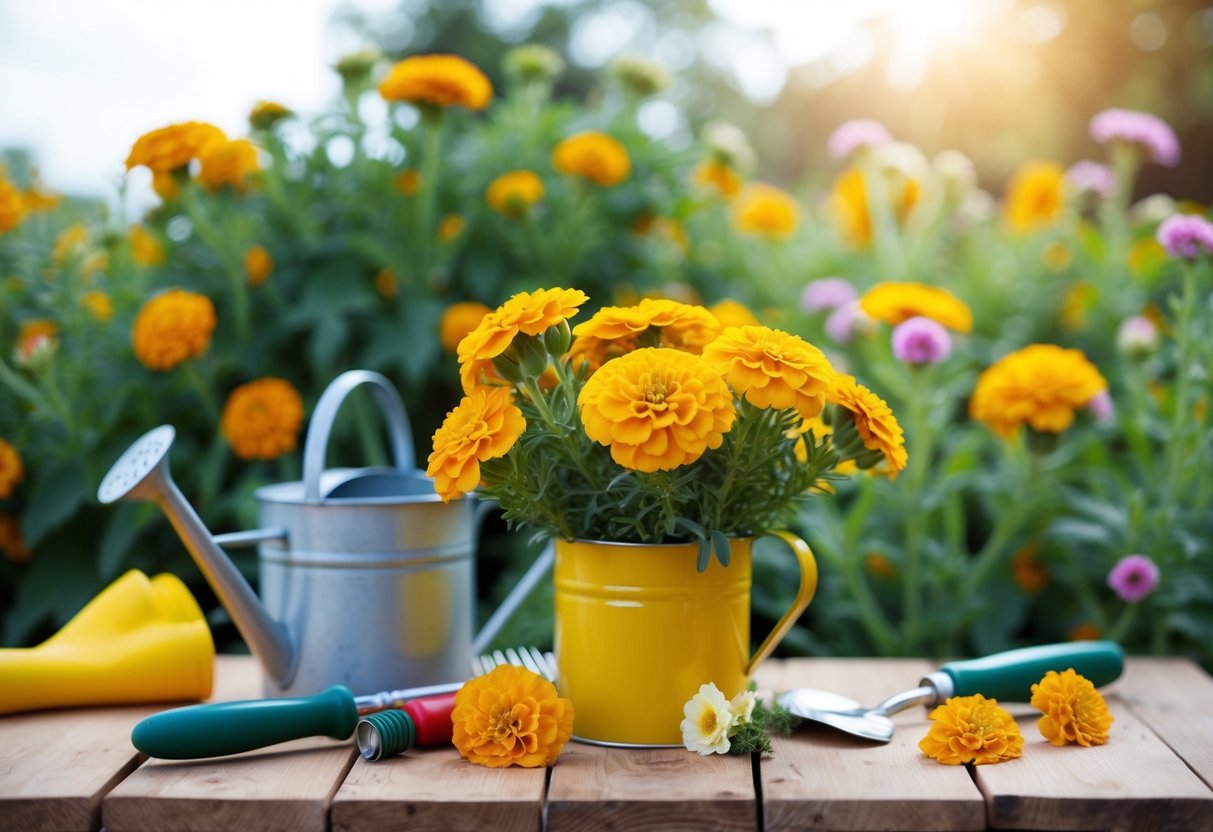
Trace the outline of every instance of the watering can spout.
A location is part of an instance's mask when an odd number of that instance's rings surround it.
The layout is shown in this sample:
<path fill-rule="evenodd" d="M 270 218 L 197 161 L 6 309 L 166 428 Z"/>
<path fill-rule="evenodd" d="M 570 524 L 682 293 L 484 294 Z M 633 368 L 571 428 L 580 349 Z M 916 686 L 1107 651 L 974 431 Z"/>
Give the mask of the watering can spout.
<path fill-rule="evenodd" d="M 155 503 L 162 509 L 221 602 L 228 611 L 251 651 L 258 659 L 268 677 L 281 687 L 287 687 L 294 675 L 297 662 L 297 651 L 283 626 L 271 617 L 240 572 L 225 554 L 172 480 L 168 465 L 168 452 L 176 432 L 171 426 L 164 425 L 150 431 L 134 443 L 111 468 L 98 489 L 97 498 L 103 505 L 121 500 L 147 500 Z M 285 536 L 284 530 L 253 535 L 255 539 Z"/>

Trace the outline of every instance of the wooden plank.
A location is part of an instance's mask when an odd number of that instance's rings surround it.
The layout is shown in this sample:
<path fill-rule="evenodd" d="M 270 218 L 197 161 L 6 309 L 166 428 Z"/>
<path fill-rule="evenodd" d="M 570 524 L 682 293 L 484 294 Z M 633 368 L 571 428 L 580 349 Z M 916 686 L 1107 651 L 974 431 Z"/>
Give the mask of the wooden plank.
<path fill-rule="evenodd" d="M 453 748 L 415 749 L 399 757 L 370 764 L 360 757 L 332 801 L 331 820 L 334 832 L 352 832 L 356 830 L 409 830 L 413 832 L 456 832 L 485 829 L 503 832 L 536 832 L 541 826 L 546 769 L 494 769 L 466 763 Z"/>
<path fill-rule="evenodd" d="M 668 830 L 685 829 L 754 830 L 757 825 L 757 808 L 751 759 L 729 755 L 714 755 L 704 758 L 683 749 L 637 749 L 607 748 L 578 743 L 569 744 L 553 768 L 548 791 L 547 828 L 551 832 L 566 830 Z"/>
<path fill-rule="evenodd" d="M 878 744 L 821 725 L 805 725 L 792 738 L 774 738 L 775 755 L 761 761 L 761 782 L 765 827 L 769 831 L 788 829 L 820 829 L 979 830 L 985 828 L 985 804 L 964 767 L 943 766 L 924 757 L 916 746 L 928 728 L 925 709 L 917 708 L 894 716 L 896 731 L 890 744 Z M 842 659 L 838 660 L 788 660 L 779 689 L 813 687 L 848 696 L 865 705 L 873 705 L 891 694 L 915 687 L 921 676 L 935 668 L 921 660 Z"/>
<path fill-rule="evenodd" d="M 1134 657 L 1128 662 L 1125 674 L 1116 686 L 1117 696 L 1209 786 L 1213 787 L 1213 679 L 1188 659 Z"/>

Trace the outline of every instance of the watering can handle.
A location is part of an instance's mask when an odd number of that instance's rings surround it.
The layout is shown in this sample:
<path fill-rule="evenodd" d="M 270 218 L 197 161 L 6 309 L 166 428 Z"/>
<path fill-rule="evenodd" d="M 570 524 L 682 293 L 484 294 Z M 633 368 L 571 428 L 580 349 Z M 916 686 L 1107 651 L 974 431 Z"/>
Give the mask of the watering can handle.
<path fill-rule="evenodd" d="M 776 537 L 786 544 L 795 554 L 800 568 L 801 578 L 796 596 L 791 606 L 784 614 L 751 658 L 745 669 L 745 674 L 748 678 L 757 666 L 770 655 L 795 624 L 814 596 L 817 588 L 818 572 L 814 556 L 808 545 L 799 537 L 787 531 L 773 531 L 764 536 Z"/>
<path fill-rule="evenodd" d="M 309 502 L 320 502 L 320 481 L 331 431 L 338 411 L 351 391 L 364 384 L 370 384 L 386 420 L 396 468 L 403 472 L 414 470 L 415 462 L 410 424 L 403 404 L 397 392 L 387 378 L 378 373 L 365 370 L 351 370 L 340 375 L 330 383 L 321 396 L 313 412 L 305 443 L 303 463 L 304 497 Z"/>

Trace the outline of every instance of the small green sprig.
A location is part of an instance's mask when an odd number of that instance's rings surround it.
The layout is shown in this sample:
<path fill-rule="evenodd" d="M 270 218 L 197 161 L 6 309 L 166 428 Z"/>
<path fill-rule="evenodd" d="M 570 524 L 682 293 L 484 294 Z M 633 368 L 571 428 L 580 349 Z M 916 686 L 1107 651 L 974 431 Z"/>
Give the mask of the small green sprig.
<path fill-rule="evenodd" d="M 785 737 L 790 735 L 801 720 L 776 701 L 768 703 L 756 698 L 749 720 L 740 723 L 730 737 L 730 754 L 745 755 L 754 753 L 774 754 L 770 737 L 772 733 Z M 748 687 L 752 692 L 757 688 L 752 681 Z"/>

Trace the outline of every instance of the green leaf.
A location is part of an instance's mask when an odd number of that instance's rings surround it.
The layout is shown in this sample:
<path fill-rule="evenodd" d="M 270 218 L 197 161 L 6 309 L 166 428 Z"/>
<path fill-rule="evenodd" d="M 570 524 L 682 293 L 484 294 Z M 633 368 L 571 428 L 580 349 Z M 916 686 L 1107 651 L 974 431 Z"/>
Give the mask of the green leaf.
<path fill-rule="evenodd" d="M 47 535 L 73 514 L 84 500 L 87 480 L 87 473 L 82 461 L 72 458 L 51 469 L 38 479 L 32 491 L 24 517 L 23 528 L 27 546 L 32 549 Z"/>
<path fill-rule="evenodd" d="M 697 571 L 701 573 L 705 572 L 709 563 L 711 555 L 711 545 L 709 541 L 701 538 L 698 543 Z"/>
<path fill-rule="evenodd" d="M 730 542 L 724 533 L 719 530 L 713 530 L 711 534 L 713 547 L 717 558 L 722 566 L 727 567 L 730 563 L 731 557 Z"/>
<path fill-rule="evenodd" d="M 342 317 L 335 316 L 322 319 L 313 330 L 309 345 L 309 356 L 314 370 L 321 378 L 330 375 L 330 370 L 336 363 L 339 353 L 345 345 L 348 333 L 348 325 Z"/>

